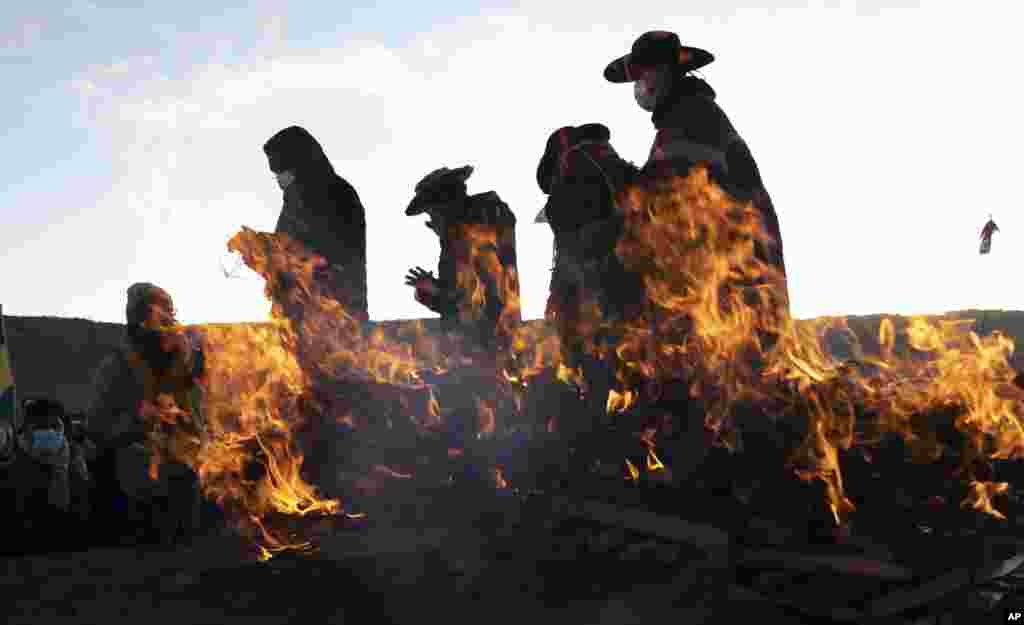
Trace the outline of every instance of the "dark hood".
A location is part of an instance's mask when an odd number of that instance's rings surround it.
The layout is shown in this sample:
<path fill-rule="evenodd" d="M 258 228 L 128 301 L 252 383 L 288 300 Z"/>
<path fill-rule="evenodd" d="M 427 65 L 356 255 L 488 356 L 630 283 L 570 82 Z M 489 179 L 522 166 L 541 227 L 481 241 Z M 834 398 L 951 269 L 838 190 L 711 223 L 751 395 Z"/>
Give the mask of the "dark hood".
<path fill-rule="evenodd" d="M 334 170 L 317 140 L 305 129 L 299 126 L 291 126 L 278 132 L 264 144 L 263 150 L 268 159 L 270 168 L 274 173 L 290 170 L 296 171 L 296 178 L 307 174 L 335 174 Z"/>
<path fill-rule="evenodd" d="M 547 141 L 544 152 L 541 158 L 536 171 L 536 181 L 543 193 L 550 194 L 553 174 L 559 159 L 566 150 L 584 141 L 606 143 L 610 141 L 610 131 L 605 125 L 598 123 L 588 123 L 578 126 L 568 126 L 560 128 L 551 133 Z"/>

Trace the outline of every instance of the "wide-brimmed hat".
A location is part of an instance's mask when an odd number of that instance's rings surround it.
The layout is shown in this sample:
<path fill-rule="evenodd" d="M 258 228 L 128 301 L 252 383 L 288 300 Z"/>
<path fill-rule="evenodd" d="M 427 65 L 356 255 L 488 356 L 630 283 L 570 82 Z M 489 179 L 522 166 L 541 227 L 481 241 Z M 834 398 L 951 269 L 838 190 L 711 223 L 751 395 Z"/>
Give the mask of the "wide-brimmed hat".
<path fill-rule="evenodd" d="M 454 169 L 444 167 L 434 170 L 417 183 L 414 190 L 416 195 L 405 210 L 406 216 L 412 216 L 424 213 L 435 207 L 442 207 L 460 194 L 464 196 L 466 181 L 473 173 L 473 167 L 468 165 Z"/>
<path fill-rule="evenodd" d="M 674 65 L 683 73 L 693 71 L 714 62 L 714 56 L 708 51 L 695 47 L 683 46 L 677 34 L 666 31 L 651 31 L 643 34 L 634 42 L 630 53 L 616 59 L 607 66 L 604 72 L 605 79 L 614 83 L 634 82 L 639 76 L 642 69 L 662 65 Z"/>

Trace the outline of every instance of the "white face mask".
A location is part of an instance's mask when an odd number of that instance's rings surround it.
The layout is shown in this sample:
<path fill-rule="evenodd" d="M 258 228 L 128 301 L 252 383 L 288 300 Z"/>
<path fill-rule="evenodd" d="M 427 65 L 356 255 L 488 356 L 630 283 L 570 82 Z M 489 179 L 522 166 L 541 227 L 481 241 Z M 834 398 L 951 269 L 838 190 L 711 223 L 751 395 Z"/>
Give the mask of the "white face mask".
<path fill-rule="evenodd" d="M 644 76 L 634 82 L 634 97 L 638 105 L 646 111 L 653 112 L 666 95 L 668 84 L 668 72 L 663 68 L 647 71 Z"/>
<path fill-rule="evenodd" d="M 295 178 L 294 172 L 290 171 L 285 171 L 275 174 L 279 187 L 283 191 L 290 185 L 294 182 Z"/>

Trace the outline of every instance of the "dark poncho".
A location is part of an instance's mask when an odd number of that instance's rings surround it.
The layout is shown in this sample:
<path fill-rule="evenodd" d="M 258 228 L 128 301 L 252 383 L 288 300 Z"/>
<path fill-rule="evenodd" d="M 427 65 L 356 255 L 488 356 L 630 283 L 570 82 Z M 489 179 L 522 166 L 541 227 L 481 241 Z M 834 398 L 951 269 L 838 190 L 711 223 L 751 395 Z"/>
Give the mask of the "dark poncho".
<path fill-rule="evenodd" d="M 274 232 L 284 233 L 304 244 L 313 252 L 325 258 L 333 268 L 332 282 L 336 298 L 353 316 L 364 320 L 368 318 L 366 261 L 366 224 L 365 211 L 356 190 L 345 180 L 337 175 L 318 142 L 304 128 L 292 126 L 277 133 L 263 146 L 273 172 L 293 171 L 296 179 L 284 192 L 284 205 Z"/>

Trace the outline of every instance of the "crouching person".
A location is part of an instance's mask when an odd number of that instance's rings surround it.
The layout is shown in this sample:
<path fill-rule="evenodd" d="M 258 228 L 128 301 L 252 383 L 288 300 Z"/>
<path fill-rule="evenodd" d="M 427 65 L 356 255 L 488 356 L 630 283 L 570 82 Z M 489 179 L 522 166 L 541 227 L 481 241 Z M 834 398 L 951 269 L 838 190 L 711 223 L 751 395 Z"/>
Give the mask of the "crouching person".
<path fill-rule="evenodd" d="M 8 479 L 14 493 L 14 509 L 16 517 L 24 530 L 39 529 L 51 540 L 54 535 L 63 536 L 66 532 L 47 532 L 48 528 L 59 528 L 72 509 L 73 489 L 81 488 L 89 473 L 81 474 L 83 467 L 73 461 L 73 446 L 65 430 L 65 408 L 60 402 L 49 399 L 27 399 L 22 403 L 23 425 L 9 454 Z M 50 540 L 50 546 L 57 546 Z"/>
<path fill-rule="evenodd" d="M 172 299 L 166 291 L 152 284 L 140 283 L 128 288 L 126 313 L 127 325 L 123 344 L 100 364 L 94 379 L 93 397 L 87 416 L 92 434 L 110 462 L 121 500 L 139 523 L 133 535 L 124 538 L 148 539 L 156 536 L 164 543 L 172 543 L 183 533 L 186 537 L 198 530 L 201 499 L 197 474 L 193 467 L 206 438 L 206 425 L 202 410 L 202 391 L 198 383 L 202 372 L 202 353 L 195 342 L 178 326 Z"/>

